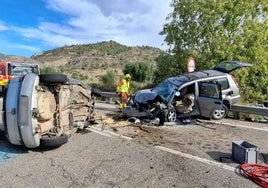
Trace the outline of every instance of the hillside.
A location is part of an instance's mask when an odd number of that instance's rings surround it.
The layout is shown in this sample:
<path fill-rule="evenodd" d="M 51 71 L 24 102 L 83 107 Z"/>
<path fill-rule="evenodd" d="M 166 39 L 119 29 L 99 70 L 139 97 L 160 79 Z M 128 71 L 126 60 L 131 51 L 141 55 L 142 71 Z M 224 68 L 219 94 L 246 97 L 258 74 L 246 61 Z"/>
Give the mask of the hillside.
<path fill-rule="evenodd" d="M 93 83 L 98 83 L 100 75 L 105 75 L 107 70 L 114 70 L 118 76 L 118 79 L 122 74 L 122 70 L 125 64 L 131 62 L 146 62 L 152 65 L 156 64 L 155 58 L 159 56 L 163 51 L 157 48 L 146 46 L 129 47 L 118 43 L 113 41 L 109 41 L 105 42 L 101 42 L 93 44 L 75 45 L 70 46 L 66 46 L 49 50 L 39 54 L 34 55 L 29 58 L 19 56 L 11 55 L 7 55 L 0 53 L 0 59 L 8 61 L 35 62 L 40 65 L 41 69 L 48 68 L 67 75 L 73 77 L 79 78 L 86 83 L 90 84 Z"/>
<path fill-rule="evenodd" d="M 0 53 L 0 60 L 5 61 L 10 61 L 25 62 L 35 62 L 39 64 L 41 63 L 33 59 L 21 56 L 11 55 L 7 55 Z"/>
<path fill-rule="evenodd" d="M 115 70 L 118 75 L 122 75 L 122 69 L 126 63 L 131 62 L 139 62 L 137 61 L 147 62 L 155 66 L 155 58 L 159 56 L 163 51 L 159 50 L 161 49 L 146 46 L 138 47 L 130 47 L 122 45 L 113 41 L 103 42 L 92 44 L 78 45 L 66 46 L 43 52 L 43 53 L 32 56 L 31 59 L 36 61 L 40 63 L 41 68 L 50 67 L 70 76 L 75 75 L 81 78 L 89 77 L 83 81 L 87 83 L 94 83 L 98 82 L 99 76 L 105 74 L 107 70 Z"/>

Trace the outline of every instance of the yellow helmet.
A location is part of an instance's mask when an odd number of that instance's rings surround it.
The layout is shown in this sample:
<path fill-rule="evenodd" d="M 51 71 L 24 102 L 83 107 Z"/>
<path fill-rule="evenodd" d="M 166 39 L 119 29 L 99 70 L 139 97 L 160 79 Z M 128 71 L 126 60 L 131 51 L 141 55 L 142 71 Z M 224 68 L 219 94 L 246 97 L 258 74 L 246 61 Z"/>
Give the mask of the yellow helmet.
<path fill-rule="evenodd" d="M 130 74 L 126 74 L 125 77 L 126 78 L 132 79 L 131 78 Z"/>

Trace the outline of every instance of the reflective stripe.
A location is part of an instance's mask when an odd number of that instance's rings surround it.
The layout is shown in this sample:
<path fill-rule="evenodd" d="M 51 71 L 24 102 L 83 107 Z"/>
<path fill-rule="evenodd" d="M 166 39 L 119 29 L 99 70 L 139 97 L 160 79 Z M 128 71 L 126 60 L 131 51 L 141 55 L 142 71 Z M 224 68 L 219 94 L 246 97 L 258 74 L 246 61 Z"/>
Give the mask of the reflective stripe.
<path fill-rule="evenodd" d="M 5 76 L 7 75 L 1 75 L 0 78 L 0 85 L 2 86 L 6 86 L 9 80 L 11 80 L 13 77 L 9 75 Z"/>
<path fill-rule="evenodd" d="M 0 85 L 3 86 L 5 86 L 7 84 L 8 80 L 9 79 L 1 79 L 0 81 Z"/>
<path fill-rule="evenodd" d="M 119 92 L 128 92 L 129 86 L 129 81 L 126 81 L 124 78 L 121 82 L 121 85 L 119 85 L 119 90 L 118 88 Z"/>

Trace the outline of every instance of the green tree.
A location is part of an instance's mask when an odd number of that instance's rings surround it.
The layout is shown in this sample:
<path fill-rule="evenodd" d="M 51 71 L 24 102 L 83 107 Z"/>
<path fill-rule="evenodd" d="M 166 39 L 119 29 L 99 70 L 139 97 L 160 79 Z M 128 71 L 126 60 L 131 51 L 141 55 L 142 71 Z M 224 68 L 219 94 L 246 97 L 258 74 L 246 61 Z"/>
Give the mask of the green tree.
<path fill-rule="evenodd" d="M 173 9 L 172 13 L 168 15 L 167 22 L 160 34 L 165 35 L 165 41 L 170 47 L 169 52 L 173 54 L 178 64 L 184 64 L 190 55 L 196 59 L 198 69 L 212 68 L 217 63 L 222 60 L 237 60 L 247 62 L 253 64 L 253 68 L 244 69 L 235 74 L 236 78 L 239 83 L 241 88 L 248 88 L 241 90 L 244 99 L 251 102 L 259 100 L 263 101 L 268 98 L 267 90 L 268 78 L 268 55 L 267 51 L 268 37 L 268 5 L 267 0 L 260 0 L 256 1 L 248 0 L 230 0 L 226 1 L 206 0 L 173 0 L 171 6 Z"/>
<path fill-rule="evenodd" d="M 75 79 L 79 79 L 79 76 L 77 72 L 73 72 L 71 75 L 71 77 Z"/>
<path fill-rule="evenodd" d="M 42 70 L 40 70 L 41 74 L 55 73 L 58 73 L 57 69 L 53 68 L 55 67 L 50 66 L 46 66 L 40 69 Z"/>
<path fill-rule="evenodd" d="M 184 64 L 178 64 L 174 57 L 175 56 L 173 56 L 169 54 L 161 54 L 160 56 L 156 58 L 157 65 L 153 73 L 153 83 L 156 84 L 157 84 L 162 81 L 166 78 L 170 76 L 174 75 L 180 72 L 183 72 L 183 67 L 178 66 Z"/>
<path fill-rule="evenodd" d="M 128 73 L 132 75 L 132 80 L 139 82 L 143 82 L 146 81 L 150 82 L 152 80 L 153 74 L 153 66 L 146 62 L 131 62 L 126 64 L 123 70 L 124 74 L 126 74 Z"/>
<path fill-rule="evenodd" d="M 100 78 L 101 83 L 102 81 L 101 89 L 103 89 L 105 91 L 115 91 L 116 85 L 116 79 L 115 72 L 112 70 L 107 70 L 105 75 L 101 75 Z"/>

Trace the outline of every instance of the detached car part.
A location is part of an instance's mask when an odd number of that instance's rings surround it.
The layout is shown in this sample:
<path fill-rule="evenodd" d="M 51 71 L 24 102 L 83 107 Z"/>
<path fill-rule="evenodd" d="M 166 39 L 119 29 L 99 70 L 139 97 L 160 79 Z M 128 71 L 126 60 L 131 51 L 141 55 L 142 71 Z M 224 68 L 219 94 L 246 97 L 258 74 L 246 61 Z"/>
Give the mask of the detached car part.
<path fill-rule="evenodd" d="M 94 108 L 94 99 L 91 95 L 91 88 L 88 86 L 77 80 L 69 78 L 65 75 L 61 74 L 43 74 L 39 75 L 31 73 L 21 77 L 14 78 L 10 81 L 5 89 L 4 101 L 3 106 L 4 115 L 3 119 L 4 123 L 4 133 L 9 142 L 15 145 L 21 145 L 30 148 L 36 148 L 42 145 L 55 147 L 64 144 L 68 141 L 68 137 L 79 128 L 82 129 L 86 127 L 91 123 L 94 122 L 93 114 Z"/>

